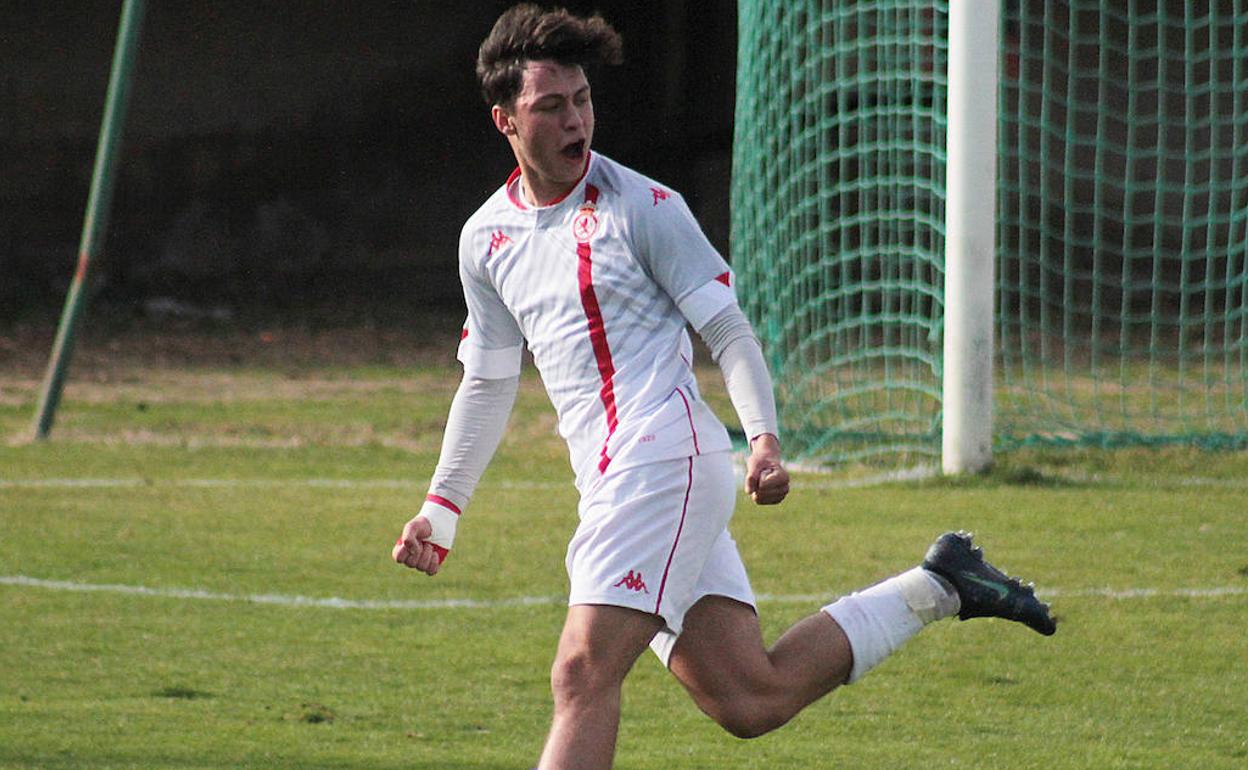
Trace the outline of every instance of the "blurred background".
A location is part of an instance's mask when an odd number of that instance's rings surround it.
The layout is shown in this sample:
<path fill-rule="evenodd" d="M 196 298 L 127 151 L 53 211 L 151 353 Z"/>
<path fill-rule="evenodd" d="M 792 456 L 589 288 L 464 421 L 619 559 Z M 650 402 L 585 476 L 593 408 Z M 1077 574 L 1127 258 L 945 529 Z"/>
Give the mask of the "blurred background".
<path fill-rule="evenodd" d="M 400 323 L 414 311 L 442 313 L 457 326 L 463 313 L 455 264 L 459 226 L 515 167 L 508 147 L 493 129 L 472 75 L 477 46 L 510 2 L 353 1 L 290 3 L 218 0 L 211 3 L 149 3 L 143 25 L 107 238 L 90 287 L 89 324 L 184 318 L 218 324 L 283 321 Z M 4 2 L 0 30 L 0 324 L 53 328 L 73 273 L 121 7 L 120 0 L 77 0 L 53 3 Z M 733 0 L 565 3 L 574 12 L 601 10 L 625 37 L 626 63 L 594 77 L 597 150 L 683 191 L 713 242 L 727 254 L 737 7 Z"/>

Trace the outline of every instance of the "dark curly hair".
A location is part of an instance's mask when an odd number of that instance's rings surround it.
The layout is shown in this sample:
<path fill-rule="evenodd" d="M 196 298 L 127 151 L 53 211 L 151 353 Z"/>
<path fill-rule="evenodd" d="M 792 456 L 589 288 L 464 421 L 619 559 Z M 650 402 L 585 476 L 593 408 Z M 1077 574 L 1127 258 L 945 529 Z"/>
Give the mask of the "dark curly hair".
<path fill-rule="evenodd" d="M 510 8 L 499 17 L 490 33 L 480 46 L 476 66 L 476 72 L 486 104 L 510 106 L 521 89 L 523 70 L 525 61 L 547 59 L 567 65 L 619 64 L 623 61 L 621 37 L 601 15 L 578 17 L 561 8 L 547 11 L 532 3 L 523 3 Z"/>

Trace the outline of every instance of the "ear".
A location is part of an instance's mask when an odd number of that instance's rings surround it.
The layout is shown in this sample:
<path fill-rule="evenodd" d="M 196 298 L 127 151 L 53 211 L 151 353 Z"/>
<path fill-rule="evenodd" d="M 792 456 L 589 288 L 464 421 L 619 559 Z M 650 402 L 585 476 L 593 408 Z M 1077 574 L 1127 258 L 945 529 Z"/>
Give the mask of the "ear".
<path fill-rule="evenodd" d="M 491 116 L 497 130 L 501 133 L 507 136 L 511 136 L 515 135 L 516 131 L 513 118 L 501 105 L 494 105 L 491 109 Z"/>

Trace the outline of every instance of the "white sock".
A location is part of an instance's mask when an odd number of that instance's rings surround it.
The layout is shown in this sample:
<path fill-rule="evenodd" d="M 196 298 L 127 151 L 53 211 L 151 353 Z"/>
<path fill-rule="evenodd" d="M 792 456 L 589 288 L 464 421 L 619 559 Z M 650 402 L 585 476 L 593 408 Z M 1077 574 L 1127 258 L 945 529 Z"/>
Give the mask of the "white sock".
<path fill-rule="evenodd" d="M 929 623 L 956 613 L 961 606 L 955 590 L 942 578 L 919 566 L 829 604 L 822 609 L 838 623 L 848 638 L 853 656 L 853 664 L 847 683 L 854 683 Z"/>

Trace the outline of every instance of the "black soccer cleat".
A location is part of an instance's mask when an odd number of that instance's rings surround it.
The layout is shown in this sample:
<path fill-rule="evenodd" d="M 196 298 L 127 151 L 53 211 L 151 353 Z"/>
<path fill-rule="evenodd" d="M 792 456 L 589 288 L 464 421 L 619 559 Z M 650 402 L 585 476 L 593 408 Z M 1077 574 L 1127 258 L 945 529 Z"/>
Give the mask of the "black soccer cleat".
<path fill-rule="evenodd" d="M 962 621 L 978 617 L 998 617 L 1022 623 L 1045 636 L 1055 634 L 1056 624 L 1049 612 L 1049 607 L 1034 596 L 1034 586 L 1025 586 L 984 560 L 981 548 L 972 545 L 972 534 L 964 532 L 949 532 L 940 536 L 927 551 L 922 566 L 948 580 L 955 588 L 962 603 L 958 616 Z"/>

